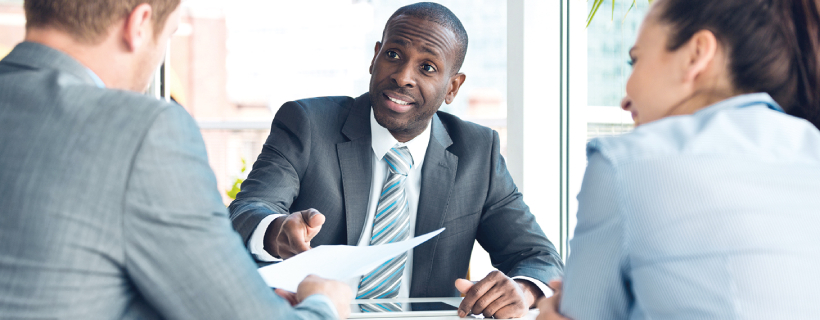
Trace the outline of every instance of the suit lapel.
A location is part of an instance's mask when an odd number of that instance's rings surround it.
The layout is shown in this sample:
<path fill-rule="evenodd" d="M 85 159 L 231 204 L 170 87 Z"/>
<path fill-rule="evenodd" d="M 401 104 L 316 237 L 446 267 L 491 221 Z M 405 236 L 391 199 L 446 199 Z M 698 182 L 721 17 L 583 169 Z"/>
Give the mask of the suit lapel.
<path fill-rule="evenodd" d="M 438 116 L 433 115 L 431 129 L 431 138 L 423 164 L 421 186 L 416 222 L 415 235 L 418 236 L 442 228 L 457 171 L 458 157 L 446 150 L 453 143 Z M 415 297 L 423 296 L 432 271 L 434 253 L 438 244 L 438 236 L 414 249 L 413 273 L 410 296 Z"/>
<path fill-rule="evenodd" d="M 355 100 L 341 132 L 350 140 L 336 144 L 342 180 L 345 205 L 347 240 L 347 245 L 357 245 L 366 219 L 372 176 L 372 154 L 370 126 L 370 103 L 369 94 L 366 93 Z"/>

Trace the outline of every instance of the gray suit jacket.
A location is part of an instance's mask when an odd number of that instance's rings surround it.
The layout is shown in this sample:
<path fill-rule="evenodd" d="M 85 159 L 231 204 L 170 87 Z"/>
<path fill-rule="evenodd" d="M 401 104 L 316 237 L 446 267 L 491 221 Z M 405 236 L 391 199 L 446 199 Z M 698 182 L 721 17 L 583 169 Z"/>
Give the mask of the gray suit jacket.
<path fill-rule="evenodd" d="M 0 319 L 54 318 L 77 319 L 184 319 L 333 318 L 333 311 L 320 300 L 310 299 L 296 310 L 268 289 L 255 270 L 255 265 L 229 223 L 227 211 L 220 199 L 198 127 L 183 108 L 134 93 L 96 87 L 87 68 L 63 53 L 35 43 L 21 43 L 0 64 L 0 261 Z"/>
<path fill-rule="evenodd" d="M 432 118 L 431 137 L 422 170 L 422 178 L 415 234 L 420 235 L 443 227 L 447 228 L 442 234 L 414 249 L 413 275 L 410 290 L 410 297 L 458 296 L 454 284 L 455 279 L 466 275 L 475 239 L 489 252 L 494 266 L 509 276 L 526 276 L 546 282 L 561 275 L 563 265 L 553 246 L 540 229 L 513 182 L 500 153 L 498 135 L 491 129 L 467 122 L 444 112 L 439 112 Z M 246 241 L 260 221 L 269 214 L 294 212 L 315 207 L 327 217 L 321 231 L 312 241 L 312 246 L 327 244 L 357 245 L 365 223 L 372 172 L 372 153 L 369 114 L 371 106 L 368 93 L 357 98 L 343 97 L 315 98 L 286 103 L 279 110 L 272 124 L 271 133 L 240 192 L 230 207 L 233 224 Z"/>

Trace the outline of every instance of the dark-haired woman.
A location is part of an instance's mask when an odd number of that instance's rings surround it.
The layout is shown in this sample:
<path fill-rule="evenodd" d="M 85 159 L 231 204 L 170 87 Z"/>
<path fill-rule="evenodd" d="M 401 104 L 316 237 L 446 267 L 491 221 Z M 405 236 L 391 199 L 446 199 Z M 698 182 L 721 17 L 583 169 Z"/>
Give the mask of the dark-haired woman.
<path fill-rule="evenodd" d="M 588 165 L 580 194 L 578 219 L 560 297 L 560 314 L 575 319 L 820 319 L 820 130 L 820 63 L 820 13 L 817 0 L 656 0 L 645 19 L 634 47 L 630 51 L 634 66 L 622 107 L 632 113 L 638 127 L 629 134 L 592 140 L 587 147 Z M 558 298 L 543 301 L 541 319 L 557 319 Z"/>

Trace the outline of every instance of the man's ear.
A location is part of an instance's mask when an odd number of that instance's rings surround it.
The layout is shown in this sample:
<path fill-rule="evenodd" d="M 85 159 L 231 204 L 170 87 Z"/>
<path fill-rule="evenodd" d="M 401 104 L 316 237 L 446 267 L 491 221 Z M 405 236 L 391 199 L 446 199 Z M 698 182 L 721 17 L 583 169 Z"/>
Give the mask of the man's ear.
<path fill-rule="evenodd" d="M 448 87 L 447 93 L 445 97 L 445 104 L 449 104 L 453 101 L 457 94 L 459 90 L 461 85 L 463 84 L 466 79 L 466 75 L 462 73 L 458 73 L 451 77 L 449 82 Z"/>
<path fill-rule="evenodd" d="M 130 51 L 136 51 L 142 46 L 153 38 L 153 26 L 152 19 L 153 11 L 151 6 L 147 3 L 143 3 L 134 8 L 125 18 L 123 34 L 123 40 Z"/>
<path fill-rule="evenodd" d="M 711 31 L 705 30 L 701 30 L 693 35 L 685 46 L 685 64 L 684 81 L 689 83 L 693 82 L 708 69 L 715 59 L 718 48 L 718 43 L 716 37 Z"/>
<path fill-rule="evenodd" d="M 374 52 L 374 56 L 371 62 L 371 64 L 369 68 L 369 73 L 372 74 L 375 62 L 381 48 L 382 44 L 381 42 L 377 41 L 375 47 Z"/>

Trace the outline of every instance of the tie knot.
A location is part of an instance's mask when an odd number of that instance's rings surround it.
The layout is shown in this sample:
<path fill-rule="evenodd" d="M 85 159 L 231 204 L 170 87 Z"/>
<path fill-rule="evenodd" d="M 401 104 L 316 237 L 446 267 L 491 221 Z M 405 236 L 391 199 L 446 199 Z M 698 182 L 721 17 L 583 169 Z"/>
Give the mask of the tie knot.
<path fill-rule="evenodd" d="M 409 171 L 413 165 L 413 160 L 408 148 L 405 146 L 399 146 L 397 145 L 392 148 L 386 153 L 384 158 L 387 163 L 389 168 L 391 172 L 396 173 L 403 175 L 407 175 Z"/>

